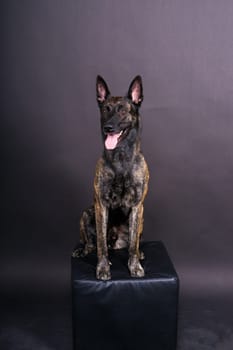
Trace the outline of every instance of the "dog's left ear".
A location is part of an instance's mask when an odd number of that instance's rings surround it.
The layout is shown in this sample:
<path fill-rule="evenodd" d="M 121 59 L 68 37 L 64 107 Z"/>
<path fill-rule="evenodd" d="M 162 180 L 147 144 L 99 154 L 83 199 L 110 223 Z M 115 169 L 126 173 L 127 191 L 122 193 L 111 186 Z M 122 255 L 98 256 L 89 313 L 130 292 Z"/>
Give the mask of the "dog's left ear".
<path fill-rule="evenodd" d="M 135 77 L 131 83 L 129 88 L 127 97 L 137 106 L 140 107 L 141 104 L 143 100 L 143 92 L 142 79 L 139 75 Z"/>

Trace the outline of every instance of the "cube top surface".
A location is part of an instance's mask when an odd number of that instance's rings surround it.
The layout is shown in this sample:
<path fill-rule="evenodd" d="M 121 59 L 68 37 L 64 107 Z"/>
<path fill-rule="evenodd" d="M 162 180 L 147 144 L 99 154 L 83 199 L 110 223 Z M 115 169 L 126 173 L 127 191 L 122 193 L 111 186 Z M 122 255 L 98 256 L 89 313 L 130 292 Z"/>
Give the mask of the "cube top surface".
<path fill-rule="evenodd" d="M 128 261 L 128 249 L 114 250 L 109 250 L 109 258 L 111 262 L 111 283 L 122 281 L 133 281 L 137 280 L 138 282 L 148 280 L 172 280 L 177 283 L 178 277 L 170 258 L 164 245 L 161 241 L 154 241 L 150 242 L 141 242 L 140 249 L 145 255 L 145 259 L 141 261 L 145 271 L 145 276 L 142 278 L 131 278 L 127 265 Z M 92 253 L 83 258 L 72 258 L 72 281 L 75 282 L 75 280 L 102 283 L 108 283 L 109 281 L 104 282 L 96 280 L 96 272 L 97 258 L 96 253 Z"/>

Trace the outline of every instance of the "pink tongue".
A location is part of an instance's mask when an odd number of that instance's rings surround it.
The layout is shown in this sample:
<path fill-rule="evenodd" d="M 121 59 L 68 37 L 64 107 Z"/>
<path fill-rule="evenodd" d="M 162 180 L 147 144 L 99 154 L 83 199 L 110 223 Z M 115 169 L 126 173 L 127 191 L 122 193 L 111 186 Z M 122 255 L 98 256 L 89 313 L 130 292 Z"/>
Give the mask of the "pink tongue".
<path fill-rule="evenodd" d="M 112 150 L 116 147 L 120 133 L 116 134 L 108 134 L 106 139 L 105 141 L 105 145 L 106 149 L 111 150 Z"/>

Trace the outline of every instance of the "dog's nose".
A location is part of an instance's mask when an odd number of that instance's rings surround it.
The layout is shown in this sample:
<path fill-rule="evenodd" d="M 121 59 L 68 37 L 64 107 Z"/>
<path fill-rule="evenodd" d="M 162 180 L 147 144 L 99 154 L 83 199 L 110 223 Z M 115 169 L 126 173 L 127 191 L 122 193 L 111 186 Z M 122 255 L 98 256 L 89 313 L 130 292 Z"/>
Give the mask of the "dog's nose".
<path fill-rule="evenodd" d="M 113 133 L 114 132 L 114 128 L 112 124 L 107 124 L 109 125 L 105 125 L 103 128 L 103 129 L 106 134 L 109 133 Z"/>

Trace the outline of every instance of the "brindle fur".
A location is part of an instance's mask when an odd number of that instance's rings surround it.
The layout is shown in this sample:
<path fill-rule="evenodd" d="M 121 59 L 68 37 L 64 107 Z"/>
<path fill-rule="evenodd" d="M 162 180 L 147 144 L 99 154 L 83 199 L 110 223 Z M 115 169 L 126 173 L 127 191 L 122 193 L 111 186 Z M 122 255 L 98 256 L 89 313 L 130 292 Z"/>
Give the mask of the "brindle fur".
<path fill-rule="evenodd" d="M 139 250 L 139 244 L 140 238 L 143 228 L 143 202 L 147 192 L 148 188 L 149 173 L 147 164 L 140 150 L 140 123 L 139 108 L 143 99 L 142 77 L 138 76 L 132 81 L 126 97 L 112 97 L 106 83 L 102 77 L 98 76 L 96 83 L 97 100 L 99 105 L 101 116 L 101 131 L 104 142 L 107 134 L 110 130 L 110 134 L 123 132 L 115 149 L 110 150 L 104 147 L 103 155 L 97 163 L 94 184 L 94 206 L 84 211 L 80 221 L 80 234 L 84 249 L 73 252 L 73 256 L 84 256 L 94 250 L 97 244 L 97 252 L 98 260 L 96 272 L 97 279 L 106 280 L 111 279 L 110 268 L 110 263 L 108 257 L 108 248 L 120 249 L 128 246 L 129 251 L 128 266 L 132 277 L 144 277 L 144 270 L 140 262 L 143 257 Z"/>

